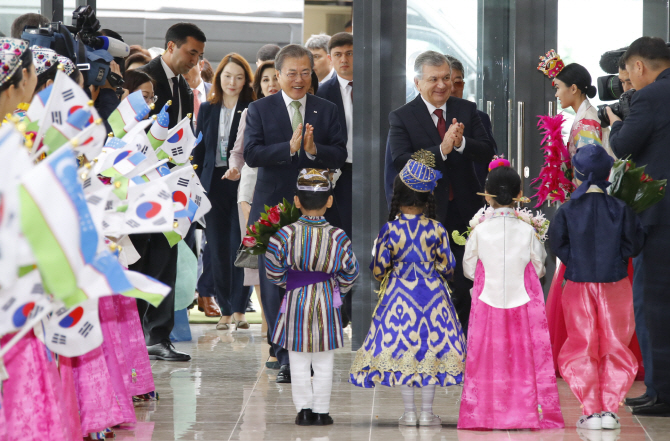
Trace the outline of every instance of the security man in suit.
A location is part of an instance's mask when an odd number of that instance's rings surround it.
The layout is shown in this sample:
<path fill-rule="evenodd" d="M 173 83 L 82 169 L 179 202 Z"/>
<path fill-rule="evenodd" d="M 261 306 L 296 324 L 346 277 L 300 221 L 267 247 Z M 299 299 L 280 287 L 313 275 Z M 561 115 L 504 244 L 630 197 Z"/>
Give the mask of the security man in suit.
<path fill-rule="evenodd" d="M 300 45 L 287 45 L 276 55 L 275 64 L 278 78 L 282 91 L 249 104 L 244 137 L 244 160 L 251 167 L 258 167 L 258 175 L 249 220 L 250 224 L 256 221 L 264 210 L 264 206 L 275 206 L 285 198 L 290 201 L 294 197 L 297 177 L 301 168 L 340 169 L 347 159 L 346 143 L 344 132 L 340 127 L 337 107 L 330 102 L 307 93 L 311 83 L 313 60 L 311 52 Z M 274 327 L 285 291 L 268 280 L 265 271 L 265 256 L 259 256 L 260 280 L 263 306 L 268 325 Z M 290 372 L 288 350 L 275 345 L 275 353 L 281 366 L 277 379 L 277 383 L 290 383 Z"/>
<path fill-rule="evenodd" d="M 174 325 L 174 291 L 177 267 L 177 246 L 171 247 L 163 233 L 131 235 L 131 239 L 141 258 L 130 269 L 146 274 L 170 286 L 172 290 L 157 308 L 143 301 L 138 301 L 138 308 L 141 318 L 147 346 L 150 358 L 169 361 L 188 361 L 191 357 L 187 354 L 175 350 L 169 337 Z M 184 77 L 194 65 L 198 63 L 204 52 L 206 37 L 198 27 L 189 23 L 177 23 L 169 28 L 166 34 L 166 49 L 162 56 L 156 57 L 146 65 L 138 69 L 146 73 L 155 80 L 155 90 L 158 98 L 153 113 L 158 113 L 169 99 L 173 101 L 169 109 L 169 128 L 173 127 L 186 116 L 193 113 L 193 94 Z"/>
<path fill-rule="evenodd" d="M 476 194 L 482 189 L 473 167 L 474 162 L 489 163 L 494 155 L 494 149 L 478 114 L 474 103 L 451 96 L 451 70 L 449 62 L 443 54 L 428 50 L 417 57 L 414 66 L 416 86 L 420 93 L 415 99 L 389 114 L 389 141 L 394 167 L 399 172 L 415 152 L 423 148 L 435 154 L 437 168 L 443 175 L 435 191 L 438 219 L 450 232 L 454 230 L 464 231 L 473 215 L 484 205 L 483 199 Z M 454 276 L 452 298 L 464 331 L 467 332 L 471 301 L 470 292 L 473 283 L 463 276 L 462 263 L 464 248 L 452 243 L 452 248 L 457 264 Z"/>

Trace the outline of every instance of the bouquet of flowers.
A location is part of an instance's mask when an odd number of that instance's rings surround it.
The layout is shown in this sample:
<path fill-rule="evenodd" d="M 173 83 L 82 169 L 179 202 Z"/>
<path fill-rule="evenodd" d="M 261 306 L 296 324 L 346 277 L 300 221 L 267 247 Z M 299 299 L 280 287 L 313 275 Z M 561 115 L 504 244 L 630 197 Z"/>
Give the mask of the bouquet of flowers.
<path fill-rule="evenodd" d="M 545 218 L 544 214 L 538 211 L 534 215 L 531 210 L 524 208 L 515 208 L 515 217 L 529 224 L 535 229 L 538 239 L 542 242 L 546 242 L 550 221 Z M 452 237 L 455 243 L 462 246 L 466 244 L 466 237 L 482 222 L 493 217 L 494 211 L 493 207 L 482 207 L 470 221 L 467 231 L 462 234 L 455 230 L 452 233 Z"/>
<path fill-rule="evenodd" d="M 539 116 L 538 126 L 544 135 L 542 142 L 542 149 L 545 155 L 545 162 L 537 178 L 532 181 L 531 184 L 539 183 L 535 196 L 538 200 L 536 208 L 540 206 L 547 200 L 565 202 L 568 197 L 574 190 L 574 186 L 572 183 L 572 167 L 568 150 L 563 141 L 561 133 L 561 128 L 564 121 L 564 115 L 560 114 L 555 116 Z"/>
<path fill-rule="evenodd" d="M 282 228 L 297 221 L 300 217 L 301 213 L 299 209 L 290 203 L 284 198 L 282 203 L 272 207 L 265 206 L 265 213 L 262 213 L 260 219 L 251 226 L 247 228 L 246 234 L 242 241 L 243 251 L 252 255 L 259 255 L 265 253 L 271 237 Z"/>
<path fill-rule="evenodd" d="M 623 201 L 633 209 L 636 213 L 640 213 L 658 202 L 664 197 L 667 180 L 654 180 L 648 175 L 644 173 L 645 166 L 637 167 L 633 161 L 628 158 L 618 160 L 614 163 L 609 179 L 612 184 L 608 189 L 609 194 Z"/>

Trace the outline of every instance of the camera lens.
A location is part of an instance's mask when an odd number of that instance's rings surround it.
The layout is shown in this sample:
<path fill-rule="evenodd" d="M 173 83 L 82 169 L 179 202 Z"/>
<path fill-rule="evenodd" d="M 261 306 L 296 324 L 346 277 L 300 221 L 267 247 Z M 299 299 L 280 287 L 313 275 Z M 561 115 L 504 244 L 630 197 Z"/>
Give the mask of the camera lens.
<path fill-rule="evenodd" d="M 610 123 L 610 121 L 606 109 L 607 105 L 601 105 L 597 107 L 597 116 L 601 124 L 601 127 L 604 128 L 609 127 Z"/>
<path fill-rule="evenodd" d="M 597 78 L 597 87 L 600 101 L 610 101 L 614 100 L 619 99 L 623 92 L 623 86 L 617 75 L 610 75 Z"/>

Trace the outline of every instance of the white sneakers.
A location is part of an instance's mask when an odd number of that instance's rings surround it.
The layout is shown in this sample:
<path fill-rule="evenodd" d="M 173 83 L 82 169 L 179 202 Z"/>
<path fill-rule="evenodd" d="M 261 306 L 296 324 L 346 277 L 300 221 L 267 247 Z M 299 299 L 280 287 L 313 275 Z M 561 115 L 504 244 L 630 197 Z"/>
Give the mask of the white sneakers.
<path fill-rule="evenodd" d="M 591 415 L 584 415 L 580 417 L 576 424 L 576 427 L 582 429 L 598 430 L 602 429 L 602 419 L 600 413 L 596 413 Z"/>
<path fill-rule="evenodd" d="M 614 412 L 604 412 L 600 413 L 596 413 L 591 415 L 583 415 L 576 424 L 576 428 L 594 430 L 607 429 L 612 430 L 621 428 L 619 418 Z"/>
<path fill-rule="evenodd" d="M 433 414 L 429 412 L 422 411 L 419 418 L 419 426 L 441 426 L 442 423 L 440 417 Z"/>
<path fill-rule="evenodd" d="M 417 424 L 417 416 L 416 412 L 405 412 L 401 417 L 399 420 L 399 425 L 412 426 L 416 426 Z"/>
<path fill-rule="evenodd" d="M 602 429 L 619 429 L 621 426 L 619 421 L 619 417 L 613 412 L 602 412 L 601 415 L 602 425 Z"/>
<path fill-rule="evenodd" d="M 419 426 L 439 426 L 442 424 L 441 419 L 437 416 L 429 412 L 422 411 L 418 419 L 417 418 L 417 412 L 405 412 L 399 420 L 399 425 L 410 426 L 416 426 L 418 421 Z"/>

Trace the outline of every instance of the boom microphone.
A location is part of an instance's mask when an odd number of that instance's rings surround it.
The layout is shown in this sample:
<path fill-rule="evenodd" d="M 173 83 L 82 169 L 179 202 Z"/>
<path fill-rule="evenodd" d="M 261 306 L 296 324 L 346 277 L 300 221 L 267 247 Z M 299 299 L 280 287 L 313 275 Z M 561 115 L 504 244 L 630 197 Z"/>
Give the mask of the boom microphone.
<path fill-rule="evenodd" d="M 117 39 L 105 36 L 95 37 L 96 38 L 91 39 L 90 44 L 93 48 L 98 49 L 103 49 L 109 52 L 113 57 L 124 58 L 129 55 L 129 46 L 123 42 Z"/>

